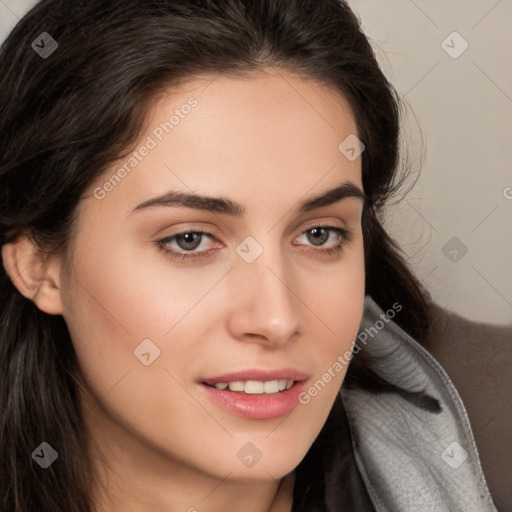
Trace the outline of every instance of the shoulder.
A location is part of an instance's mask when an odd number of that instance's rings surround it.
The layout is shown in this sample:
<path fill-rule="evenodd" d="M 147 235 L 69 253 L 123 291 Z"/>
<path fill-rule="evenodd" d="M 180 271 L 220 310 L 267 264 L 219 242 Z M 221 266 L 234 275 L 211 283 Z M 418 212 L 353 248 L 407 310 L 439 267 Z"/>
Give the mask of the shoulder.
<path fill-rule="evenodd" d="M 432 328 L 424 346 L 437 360 L 445 370 L 455 386 L 461 397 L 468 414 L 479 453 L 484 474 L 497 507 L 502 510 L 512 509 L 512 489 L 510 485 L 510 462 L 512 458 L 512 439 L 509 434 L 512 423 L 512 396 L 510 392 L 512 388 L 512 326 L 503 326 L 472 321 L 448 310 L 433 302 L 429 305 L 432 316 Z"/>

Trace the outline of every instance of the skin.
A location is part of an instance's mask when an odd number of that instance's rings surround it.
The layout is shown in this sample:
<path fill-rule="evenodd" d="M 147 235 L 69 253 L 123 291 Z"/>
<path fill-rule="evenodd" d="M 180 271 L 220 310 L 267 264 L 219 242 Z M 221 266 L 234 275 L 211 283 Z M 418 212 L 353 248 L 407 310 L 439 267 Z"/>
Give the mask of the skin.
<path fill-rule="evenodd" d="M 362 317 L 364 293 L 364 263 L 361 224 L 362 200 L 353 196 L 298 216 L 293 210 L 298 203 L 348 181 L 361 189 L 361 158 L 349 162 L 337 147 L 349 134 L 357 134 L 355 120 L 346 100 L 333 89 L 277 69 L 267 69 L 248 78 L 199 76 L 154 101 L 137 149 L 160 123 L 193 96 L 199 103 L 125 178 L 100 200 L 92 193 L 127 160 L 120 160 L 88 191 L 79 205 L 74 237 L 66 254 L 39 262 L 25 239 L 3 248 L 4 263 L 21 292 L 49 314 L 62 314 L 68 326 L 85 382 L 82 399 L 92 458 L 104 487 L 95 491 L 99 510 L 218 512 L 237 509 L 247 512 L 290 512 L 294 469 L 300 463 L 324 424 L 346 372 L 344 367 L 307 405 L 299 404 L 288 416 L 269 420 L 246 419 L 228 412 L 211 401 L 201 390 L 196 380 L 240 369 L 293 367 L 308 373 L 310 387 L 352 346 Z M 183 207 L 161 206 L 133 212 L 137 205 L 172 189 L 228 198 L 245 206 L 246 214 L 240 218 Z M 194 251 L 211 254 L 195 261 L 174 260 L 156 246 L 158 241 L 187 230 L 211 232 Z M 316 242 L 309 229 L 321 224 L 347 229 L 354 235 L 338 254 L 322 253 L 342 241 L 335 231 L 327 231 L 328 239 Z M 146 367 L 134 355 L 134 349 L 147 337 L 160 349 L 160 357 Z M 250 235 L 264 250 L 250 265 L 236 253 L 236 247 Z M 249 469 L 238 459 L 237 452 L 249 441 L 261 451 L 262 458 Z M 186 244 L 173 241 L 169 248 L 186 253 Z M 23 265 L 28 269 L 14 279 Z"/>

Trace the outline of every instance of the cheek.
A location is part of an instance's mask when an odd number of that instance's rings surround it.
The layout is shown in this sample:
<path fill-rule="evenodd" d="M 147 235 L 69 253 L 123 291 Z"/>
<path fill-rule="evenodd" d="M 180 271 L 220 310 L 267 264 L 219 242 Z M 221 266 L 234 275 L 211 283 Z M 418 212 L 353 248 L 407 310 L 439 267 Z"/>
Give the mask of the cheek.
<path fill-rule="evenodd" d="M 357 334 L 363 312 L 365 289 L 365 279 L 364 254 L 362 241 L 359 237 L 342 257 L 339 263 L 332 266 L 318 266 L 315 272 L 309 271 L 304 274 L 308 277 L 303 279 L 303 294 L 318 320 L 319 328 L 323 325 L 326 335 L 325 353 L 332 355 L 332 351 L 341 350 L 345 351 Z"/>
<path fill-rule="evenodd" d="M 63 293 L 65 308 L 64 314 L 82 372 L 89 387 L 97 397 L 109 396 L 109 400 L 120 412 L 124 403 L 128 412 L 132 409 L 138 397 L 150 397 L 156 411 L 165 409 L 151 390 L 168 389 L 167 395 L 180 399 L 182 392 L 174 377 L 180 382 L 185 382 L 199 365 L 197 356 L 213 325 L 219 325 L 218 318 L 222 311 L 216 289 L 212 289 L 224 271 L 207 272 L 196 269 L 172 269 L 167 260 L 153 255 L 145 261 L 145 251 L 139 251 L 111 234 L 102 238 L 84 236 L 76 248 L 72 274 Z"/>
<path fill-rule="evenodd" d="M 98 398 L 113 393 L 133 393 L 129 381 L 137 382 L 137 392 L 143 392 L 153 386 L 161 385 L 165 379 L 161 371 L 158 376 L 154 366 L 145 366 L 141 360 L 148 359 L 141 355 L 149 352 L 149 358 L 152 362 L 160 351 L 164 356 L 163 334 L 173 323 L 172 315 L 167 316 L 166 312 L 181 309 L 174 304 L 163 281 L 151 280 L 150 272 L 135 259 L 130 252 L 113 238 L 109 245 L 106 240 L 87 239 L 87 249 L 77 245 L 75 253 L 79 255 L 74 260 L 71 277 L 67 278 L 63 296 L 65 318 L 81 370 L 88 385 Z M 143 352 L 137 350 L 143 340 L 152 340 L 145 343 Z M 181 355 L 177 346 L 178 357 L 186 357 L 186 353 Z"/>
<path fill-rule="evenodd" d="M 364 256 L 363 247 L 361 242 L 352 248 L 340 265 L 338 271 L 331 273 L 330 278 L 323 277 L 322 281 L 325 287 L 323 293 L 316 293 L 316 310 L 318 321 L 318 331 L 315 337 L 318 341 L 319 345 L 314 356 L 317 362 L 318 372 L 316 376 L 322 381 L 316 386 L 318 394 L 322 394 L 328 400 L 334 400 L 334 396 L 341 385 L 350 361 L 354 343 L 358 333 L 364 308 L 365 281 Z M 323 392 L 324 387 L 329 387 L 331 391 Z M 320 330 L 325 334 L 320 336 Z"/>
<path fill-rule="evenodd" d="M 179 291 L 175 280 L 172 287 L 154 276 L 150 269 L 141 267 L 127 255 L 117 257 L 114 251 L 109 251 L 109 257 L 103 259 L 103 253 L 88 251 L 88 257 L 75 261 L 74 275 L 65 294 L 66 309 L 65 316 L 82 374 L 91 396 L 84 396 L 84 415 L 97 422 L 99 404 L 116 423 L 137 437 L 143 437 L 147 440 L 168 440 L 171 431 L 174 436 L 185 436 L 179 441 L 185 445 L 187 429 L 182 433 L 176 425 L 176 411 L 180 411 L 182 421 L 186 420 L 187 414 L 198 414 L 190 404 L 190 394 L 180 385 L 187 381 L 187 373 L 194 364 L 195 347 L 189 322 L 179 320 L 185 317 L 191 297 L 186 294 L 187 282 L 179 283 L 185 289 Z"/>

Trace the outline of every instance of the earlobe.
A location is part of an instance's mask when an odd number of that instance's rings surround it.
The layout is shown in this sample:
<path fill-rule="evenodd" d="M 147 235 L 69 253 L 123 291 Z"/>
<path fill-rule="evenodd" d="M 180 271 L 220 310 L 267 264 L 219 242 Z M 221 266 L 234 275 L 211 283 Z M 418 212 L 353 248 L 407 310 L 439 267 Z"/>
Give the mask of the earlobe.
<path fill-rule="evenodd" d="M 37 249 L 34 243 L 27 236 L 23 235 L 13 242 L 2 245 L 2 258 L 4 267 L 12 282 L 21 294 L 34 302 L 40 310 L 49 314 L 62 314 L 62 307 L 60 283 L 60 265 L 57 259 L 45 259 Z"/>

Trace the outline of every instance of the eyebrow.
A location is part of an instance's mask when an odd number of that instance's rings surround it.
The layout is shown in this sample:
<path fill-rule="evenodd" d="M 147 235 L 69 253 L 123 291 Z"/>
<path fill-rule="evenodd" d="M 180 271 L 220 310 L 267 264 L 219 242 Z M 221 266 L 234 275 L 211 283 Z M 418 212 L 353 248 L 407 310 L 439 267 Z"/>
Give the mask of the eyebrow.
<path fill-rule="evenodd" d="M 145 201 L 134 208 L 133 212 L 139 212 L 151 208 L 164 206 L 169 207 L 179 207 L 179 206 L 203 210 L 210 212 L 224 214 L 236 217 L 243 217 L 246 211 L 244 206 L 239 203 L 223 197 L 214 197 L 179 191 L 171 191 L 159 196 Z M 320 195 L 301 201 L 293 213 L 303 214 L 319 208 L 331 205 L 349 197 L 356 197 L 366 203 L 366 196 L 362 190 L 352 183 L 346 181 L 337 187 L 325 192 Z"/>

